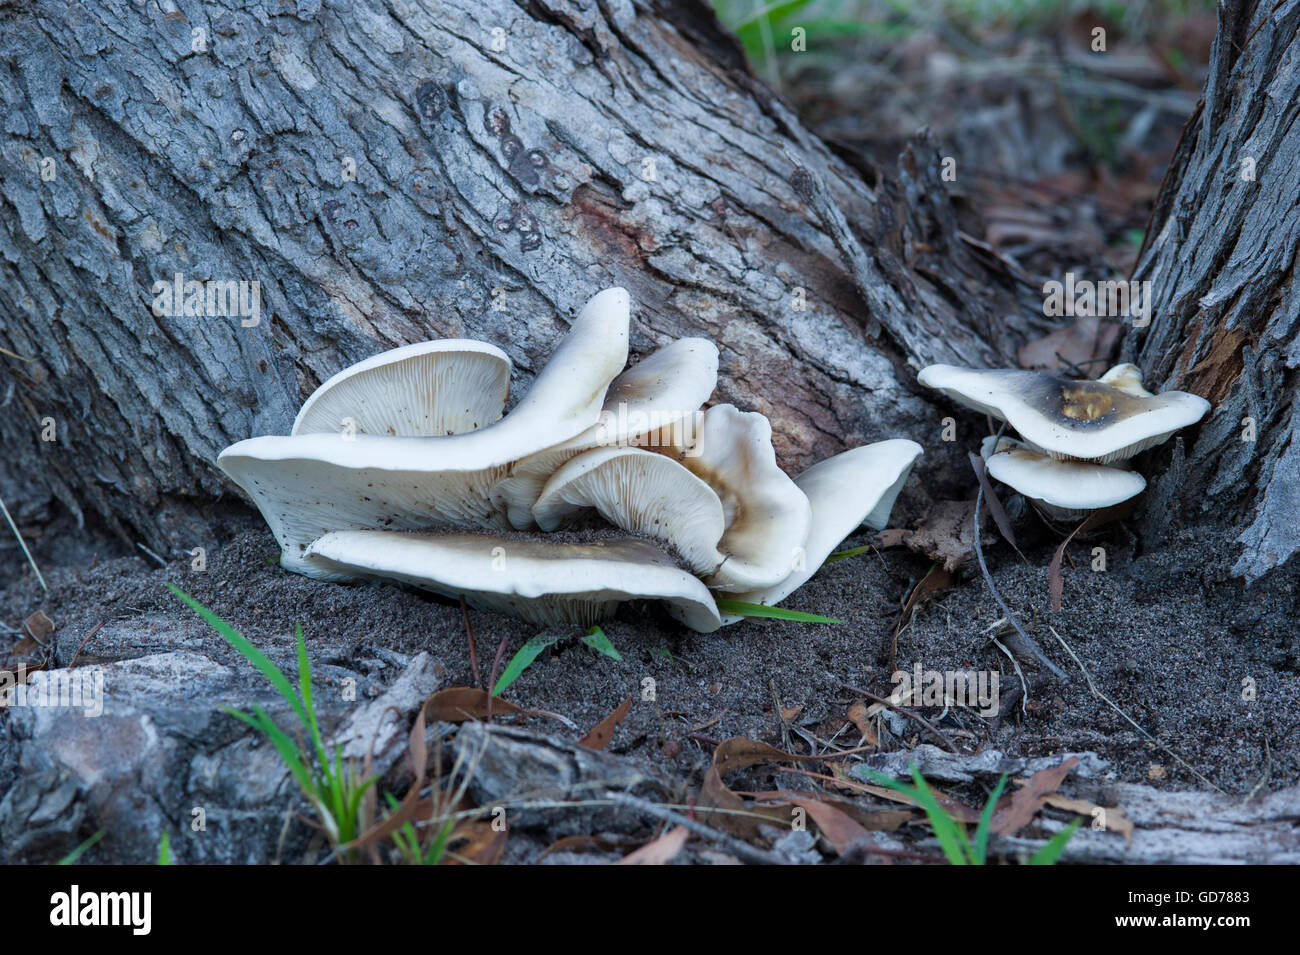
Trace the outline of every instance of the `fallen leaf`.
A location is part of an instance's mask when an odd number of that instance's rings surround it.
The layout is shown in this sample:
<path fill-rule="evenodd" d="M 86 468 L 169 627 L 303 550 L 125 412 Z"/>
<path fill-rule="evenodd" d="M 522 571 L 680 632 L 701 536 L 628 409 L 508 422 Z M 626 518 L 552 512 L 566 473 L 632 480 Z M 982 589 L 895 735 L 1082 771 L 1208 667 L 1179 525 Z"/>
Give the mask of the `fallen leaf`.
<path fill-rule="evenodd" d="M 835 782 L 842 787 L 851 791 L 871 795 L 890 801 L 912 806 L 919 806 L 912 798 L 887 787 L 862 782 L 851 774 L 844 763 L 831 763 L 831 768 Z M 969 823 L 977 823 L 981 817 L 980 812 L 965 805 L 941 790 L 931 787 L 937 802 L 952 816 L 959 821 Z"/>
<path fill-rule="evenodd" d="M 628 715 L 632 702 L 632 697 L 630 696 L 613 711 L 584 736 L 576 744 L 592 750 L 604 750 L 611 741 L 617 728 Z"/>
<path fill-rule="evenodd" d="M 564 852 L 582 853 L 587 852 L 619 852 L 637 847 L 645 841 L 616 834 L 603 833 L 599 834 L 582 834 L 566 836 L 559 838 L 539 854 L 538 861 L 553 853 Z"/>
<path fill-rule="evenodd" d="M 1095 364 L 1101 371 L 1108 362 L 1119 336 L 1122 323 L 1113 319 L 1104 319 L 1095 315 L 1080 315 L 1073 322 L 1021 347 L 1018 353 L 1018 360 L 1021 368 L 1056 370 L 1076 367 L 1091 373 Z"/>
<path fill-rule="evenodd" d="M 24 627 L 31 638 L 43 645 L 45 641 L 45 637 L 56 629 L 54 622 L 41 610 L 37 610 L 24 621 Z"/>
<path fill-rule="evenodd" d="M 1012 525 L 987 475 L 985 463 L 981 456 L 973 452 L 967 452 L 978 481 L 982 487 L 984 504 L 1002 536 L 1013 548 L 1019 552 Z"/>
<path fill-rule="evenodd" d="M 862 738 L 870 745 L 879 745 L 870 711 L 863 700 L 859 699 L 851 704 L 847 713 L 848 717 L 859 731 Z"/>
<path fill-rule="evenodd" d="M 1041 770 L 1033 775 L 1024 785 L 1007 799 L 1001 800 L 1007 805 L 994 813 L 989 832 L 999 835 L 1012 835 L 1031 821 L 1045 802 L 1047 796 L 1055 792 L 1068 774 L 1079 762 L 1078 757 L 1069 757 L 1056 767 Z"/>
<path fill-rule="evenodd" d="M 484 689 L 470 687 L 455 687 L 445 689 L 433 694 L 425 704 L 425 711 L 430 719 L 454 723 L 486 718 L 490 699 L 492 713 L 500 715 L 524 713 L 523 709 L 501 697 L 490 698 Z"/>
<path fill-rule="evenodd" d="M 670 863 L 680 852 L 692 833 L 684 826 L 679 825 L 663 835 L 619 860 L 615 865 L 664 865 Z"/>
<path fill-rule="evenodd" d="M 935 502 L 913 530 L 904 532 L 900 540 L 907 548 L 941 563 L 945 571 L 952 573 L 974 555 L 973 513 L 975 501 L 966 501 L 954 501 L 948 500 Z M 882 537 L 881 546 L 886 546 Z"/>
<path fill-rule="evenodd" d="M 1131 511 L 1133 505 L 1132 500 L 1091 512 L 1058 546 L 1049 565 L 1049 592 L 1051 608 L 1055 613 L 1062 610 L 1063 580 L 1061 573 L 1061 563 L 1067 547 L 1076 535 L 1085 530 L 1094 529 L 1126 515 Z"/>
<path fill-rule="evenodd" d="M 836 800 L 814 798 L 808 794 L 784 791 L 771 791 L 752 794 L 760 801 L 784 800 L 804 808 L 837 854 L 841 854 L 856 842 L 867 841 L 870 831 L 894 831 L 909 821 L 913 813 L 903 810 L 869 810 Z"/>
<path fill-rule="evenodd" d="M 497 827 L 485 820 L 459 824 L 448 839 L 446 849 L 447 854 L 446 865 L 466 864 L 487 865 L 497 865 L 504 853 L 508 832 L 508 826 Z"/>
<path fill-rule="evenodd" d="M 1101 819 L 1097 830 L 1122 834 L 1127 841 L 1131 841 L 1134 830 L 1134 823 L 1126 815 L 1122 807 L 1100 807 L 1086 800 L 1067 797 L 1059 793 L 1052 793 L 1044 798 L 1044 804 L 1092 819 Z"/>

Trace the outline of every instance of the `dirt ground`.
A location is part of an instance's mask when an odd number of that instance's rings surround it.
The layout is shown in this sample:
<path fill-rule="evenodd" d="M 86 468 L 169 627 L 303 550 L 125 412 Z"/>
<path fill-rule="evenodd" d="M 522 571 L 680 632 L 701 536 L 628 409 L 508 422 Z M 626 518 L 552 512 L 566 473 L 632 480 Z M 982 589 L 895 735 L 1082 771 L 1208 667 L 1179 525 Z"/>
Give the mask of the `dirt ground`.
<path fill-rule="evenodd" d="M 1064 568 L 1064 609 L 1050 612 L 1047 567 L 1056 542 L 1040 529 L 1037 541 L 1022 539 L 1023 561 L 1003 542 L 986 546 L 995 587 L 1068 679 L 1047 681 L 997 726 L 967 709 L 921 710 L 967 752 L 993 747 L 1015 757 L 1088 750 L 1111 760 L 1117 779 L 1176 789 L 1206 789 L 1178 759 L 1230 794 L 1265 793 L 1300 779 L 1300 682 L 1297 678 L 1297 574 L 1284 574 L 1249 594 L 1227 575 L 1228 555 L 1207 551 L 1193 528 L 1144 553 L 1127 530 L 1070 545 L 1077 569 Z M 653 608 L 627 606 L 603 628 L 624 659 L 620 663 L 571 640 L 542 655 L 504 694 L 518 705 L 559 713 L 585 732 L 631 695 L 635 702 L 609 749 L 649 759 L 689 790 L 697 789 L 715 742 L 737 735 L 786 746 L 773 706 L 774 692 L 789 716 L 794 750 L 807 752 L 804 732 L 845 747 L 858 744 L 860 735 L 845 717 L 860 688 L 888 696 L 894 628 L 907 593 L 930 570 L 930 561 L 901 549 L 887 549 L 828 564 L 784 605 L 839 618 L 839 625 L 750 620 L 711 635 L 692 634 Z M 206 654 L 234 653 L 163 588 L 173 581 L 269 651 L 289 649 L 294 624 L 302 623 L 315 663 L 343 665 L 367 674 L 390 653 L 429 651 L 445 670 L 443 687 L 472 684 L 461 610 L 450 601 L 390 585 L 350 586 L 318 582 L 281 570 L 270 533 L 251 514 L 237 517 L 231 540 L 209 553 L 206 572 L 177 559 L 165 568 L 104 541 L 88 550 L 48 536 L 36 549 L 51 591 L 45 600 L 12 549 L 4 550 L 0 621 L 11 627 L 39 608 L 55 620 L 65 656 L 99 621 L 140 625 L 132 637 L 140 654 L 167 648 L 179 627 Z M 966 567 L 953 587 L 920 603 L 896 641 L 899 668 L 998 670 L 1004 698 L 1020 682 L 988 629 L 1002 616 L 977 569 Z M 507 659 L 538 629 L 492 613 L 470 611 L 484 679 L 503 637 Z M 1099 690 L 1161 744 L 1148 740 L 1097 694 L 1048 629 L 1049 624 L 1069 644 Z M 898 748 L 929 740 L 911 725 L 883 745 Z M 536 729 L 575 738 L 579 735 L 550 719 L 530 718 Z M 1106 572 L 1089 569 L 1091 549 L 1101 544 L 1108 552 Z M 82 651 L 84 661 L 106 662 L 93 637 Z M 646 677 L 655 680 L 655 702 L 641 700 Z M 1255 699 L 1243 699 L 1243 680 L 1253 680 Z M 844 546 L 872 541 L 864 531 Z M 76 563 L 51 564 L 54 552 Z"/>

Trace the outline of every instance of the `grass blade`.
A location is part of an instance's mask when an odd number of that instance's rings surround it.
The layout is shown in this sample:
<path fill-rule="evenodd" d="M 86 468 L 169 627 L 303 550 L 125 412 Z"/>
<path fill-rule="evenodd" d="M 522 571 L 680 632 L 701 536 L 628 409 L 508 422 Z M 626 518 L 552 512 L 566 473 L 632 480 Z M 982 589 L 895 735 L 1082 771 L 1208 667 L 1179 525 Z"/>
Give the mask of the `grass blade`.
<path fill-rule="evenodd" d="M 64 857 L 58 861 L 57 865 L 71 865 L 76 863 L 81 856 L 103 838 L 105 833 L 100 830 L 86 840 Z"/>
<path fill-rule="evenodd" d="M 31 553 L 16 524 L 7 509 L 2 499 L 0 499 L 0 509 L 14 534 L 26 558 L 33 570 L 44 592 L 48 594 L 49 589 Z"/>
<path fill-rule="evenodd" d="M 557 642 L 559 638 L 551 636 L 539 635 L 532 638 L 515 653 L 502 673 L 492 691 L 492 696 L 498 696 L 516 680 L 535 660 L 543 651 Z"/>
<path fill-rule="evenodd" d="M 618 661 L 622 660 L 621 655 L 609 640 L 607 636 L 599 626 L 593 626 L 587 634 L 581 638 L 581 642 L 602 654 Z"/>
<path fill-rule="evenodd" d="M 1059 832 L 1029 860 L 1028 865 L 1055 865 L 1067 844 L 1084 820 L 1076 819 L 1065 828 Z"/>
<path fill-rule="evenodd" d="M 828 564 L 861 555 L 872 550 L 872 545 L 863 545 L 857 547 L 835 552 L 829 555 L 823 563 Z"/>
<path fill-rule="evenodd" d="M 987 848 L 990 827 L 996 804 L 1006 786 L 1009 778 L 1008 774 L 1003 774 L 986 804 L 977 827 L 975 837 L 974 854 L 975 864 L 984 865 L 986 861 Z"/>
<path fill-rule="evenodd" d="M 210 625 L 265 676 L 292 707 L 305 727 L 310 724 L 302 702 L 283 673 L 259 650 L 227 623 L 172 583 L 167 582 L 166 586 Z"/>
<path fill-rule="evenodd" d="M 722 613 L 747 617 L 778 619 L 792 621 L 839 624 L 844 621 L 837 619 L 788 609 L 738 601 L 723 598 L 716 600 L 717 607 Z"/>

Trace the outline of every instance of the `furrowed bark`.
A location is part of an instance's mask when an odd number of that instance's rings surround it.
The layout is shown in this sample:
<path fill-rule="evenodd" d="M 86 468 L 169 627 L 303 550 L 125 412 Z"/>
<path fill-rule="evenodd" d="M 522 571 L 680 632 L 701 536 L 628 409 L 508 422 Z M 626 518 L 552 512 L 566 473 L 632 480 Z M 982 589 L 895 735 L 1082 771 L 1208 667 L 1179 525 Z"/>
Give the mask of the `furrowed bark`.
<path fill-rule="evenodd" d="M 1125 355 L 1140 364 L 1149 380 L 1205 395 L 1216 406 L 1175 466 L 1154 480 L 1152 490 L 1193 519 L 1213 515 L 1237 555 L 1233 572 L 1251 582 L 1300 550 L 1300 340 L 1300 293 L 1294 281 L 1300 230 L 1300 1 L 1223 4 L 1203 101 L 1188 122 L 1161 190 L 1134 278 L 1153 282 L 1154 306 L 1151 326 L 1127 336 Z"/>
<path fill-rule="evenodd" d="M 625 284 L 635 300 L 634 353 L 686 334 L 711 337 L 723 351 L 717 398 L 771 416 L 783 465 L 793 471 L 847 446 L 889 436 L 933 434 L 934 410 L 912 384 L 913 369 L 933 360 L 996 365 L 1045 328 L 1026 287 L 998 259 L 958 233 L 932 143 L 920 138 L 892 170 L 858 170 L 835 156 L 744 70 L 740 51 L 698 2 L 442 0 L 107 1 L 70 7 L 61 0 L 0 3 L 0 87 L 5 119 L 0 148 L 0 337 L 8 382 L 0 386 L 0 486 L 29 520 L 52 498 L 160 551 L 186 549 L 209 538 L 214 502 L 238 497 L 213 465 L 220 448 L 255 434 L 286 433 L 301 400 L 332 372 L 385 348 L 436 336 L 483 338 L 504 348 L 517 363 L 516 395 L 522 392 L 581 302 L 602 286 Z M 247 329 L 233 316 L 154 316 L 154 284 L 180 273 L 187 279 L 260 281 L 261 322 Z"/>

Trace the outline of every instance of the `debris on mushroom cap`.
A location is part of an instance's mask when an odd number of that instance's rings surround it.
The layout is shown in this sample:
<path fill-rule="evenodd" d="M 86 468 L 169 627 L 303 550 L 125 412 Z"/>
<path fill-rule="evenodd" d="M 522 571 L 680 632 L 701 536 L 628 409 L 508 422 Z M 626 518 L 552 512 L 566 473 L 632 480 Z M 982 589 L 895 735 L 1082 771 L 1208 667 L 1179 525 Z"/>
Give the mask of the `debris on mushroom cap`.
<path fill-rule="evenodd" d="M 712 575 L 725 558 L 717 547 L 725 531 L 723 506 L 717 494 L 703 481 L 668 456 L 636 448 L 598 448 L 578 455 L 556 471 L 545 485 L 532 510 L 539 528 L 551 532 L 586 509 L 594 508 L 607 522 L 620 529 L 644 533 L 670 543 L 697 574 Z"/>
<path fill-rule="evenodd" d="M 663 550 L 646 540 L 631 538 L 588 544 L 571 544 L 507 535 L 465 533 L 401 533 L 389 531 L 361 530 L 332 532 L 313 542 L 306 553 L 322 566 L 341 575 L 377 576 L 401 581 L 452 597 L 462 596 L 476 608 L 500 611 L 541 625 L 570 624 L 589 626 L 613 614 L 619 603 L 630 600 L 662 600 L 692 629 L 707 633 L 717 629 L 721 622 L 713 598 L 698 579 L 676 565 Z"/>
<path fill-rule="evenodd" d="M 567 440 L 597 422 L 606 389 L 626 362 L 629 315 L 629 298 L 623 289 L 609 289 L 595 296 L 583 309 L 523 400 L 502 420 L 475 431 L 441 437 L 401 437 L 360 434 L 306 434 L 252 438 L 229 447 L 217 459 L 223 470 L 251 496 L 281 544 L 283 566 L 308 575 L 321 575 L 305 557 L 306 544 L 329 531 L 369 527 L 412 529 L 439 522 L 472 527 L 505 527 L 505 517 L 493 507 L 489 493 L 515 460 Z"/>
<path fill-rule="evenodd" d="M 1100 382 L 1111 385 L 1135 397 L 1144 398 L 1154 395 L 1143 386 L 1141 371 L 1136 365 L 1129 363 L 1123 363 L 1113 367 L 1098 379 Z"/>
<path fill-rule="evenodd" d="M 1209 402 L 1199 396 L 1177 391 L 1144 397 L 1108 383 L 1062 379 L 1049 373 L 999 369 L 977 370 L 934 364 L 922 370 L 918 380 L 961 403 L 1011 424 L 1030 447 L 1054 458 L 1104 463 L 1126 459 L 1169 438 L 1175 431 L 1199 421 L 1209 409 Z M 1127 387 L 1132 387 L 1127 372 L 1119 371 L 1115 377 Z"/>
<path fill-rule="evenodd" d="M 723 505 L 726 529 L 717 547 L 725 558 L 718 570 L 705 581 L 712 588 L 724 591 L 746 591 L 775 584 L 789 576 L 808 535 L 811 513 L 807 497 L 777 465 L 771 439 L 771 422 L 758 412 L 741 412 L 729 403 L 709 408 L 693 444 L 675 444 L 657 450 L 672 456 L 715 491 Z"/>
<path fill-rule="evenodd" d="M 717 386 L 718 348 L 705 339 L 685 338 L 663 346 L 617 376 L 609 386 L 598 421 L 576 437 L 519 460 L 492 491 L 493 502 L 508 513 L 511 525 L 522 531 L 534 526 L 532 509 L 545 483 L 559 467 L 583 452 L 602 446 L 638 446 L 670 439 L 676 434 L 687 433 L 694 427 L 693 419 Z"/>
<path fill-rule="evenodd" d="M 735 599 L 747 603 L 776 605 L 809 580 L 843 540 L 863 523 L 879 531 L 887 524 L 893 505 L 922 449 L 916 442 L 904 439 L 891 439 L 856 448 L 827 459 L 811 467 L 795 479 L 795 484 L 806 494 L 811 506 L 811 522 L 801 566 L 776 585 L 736 595 Z M 724 624 L 734 623 L 744 618 L 728 614 L 723 619 Z"/>
<path fill-rule="evenodd" d="M 984 440 L 981 450 L 989 475 L 1031 499 L 1051 517 L 1061 520 L 1081 518 L 1095 510 L 1115 505 L 1132 498 L 1143 492 L 1146 486 L 1145 478 L 1136 472 L 1122 468 L 1085 462 L 1059 460 L 1037 453 L 1017 440 L 990 436 Z"/>
<path fill-rule="evenodd" d="M 488 426 L 500 419 L 508 396 L 511 362 L 505 353 L 490 344 L 471 340 L 449 339 L 407 345 L 374 356 L 333 375 L 306 400 L 294 423 L 291 434 L 338 433 L 346 429 L 349 420 L 355 433 L 402 436 L 428 436 L 458 434 Z"/>

